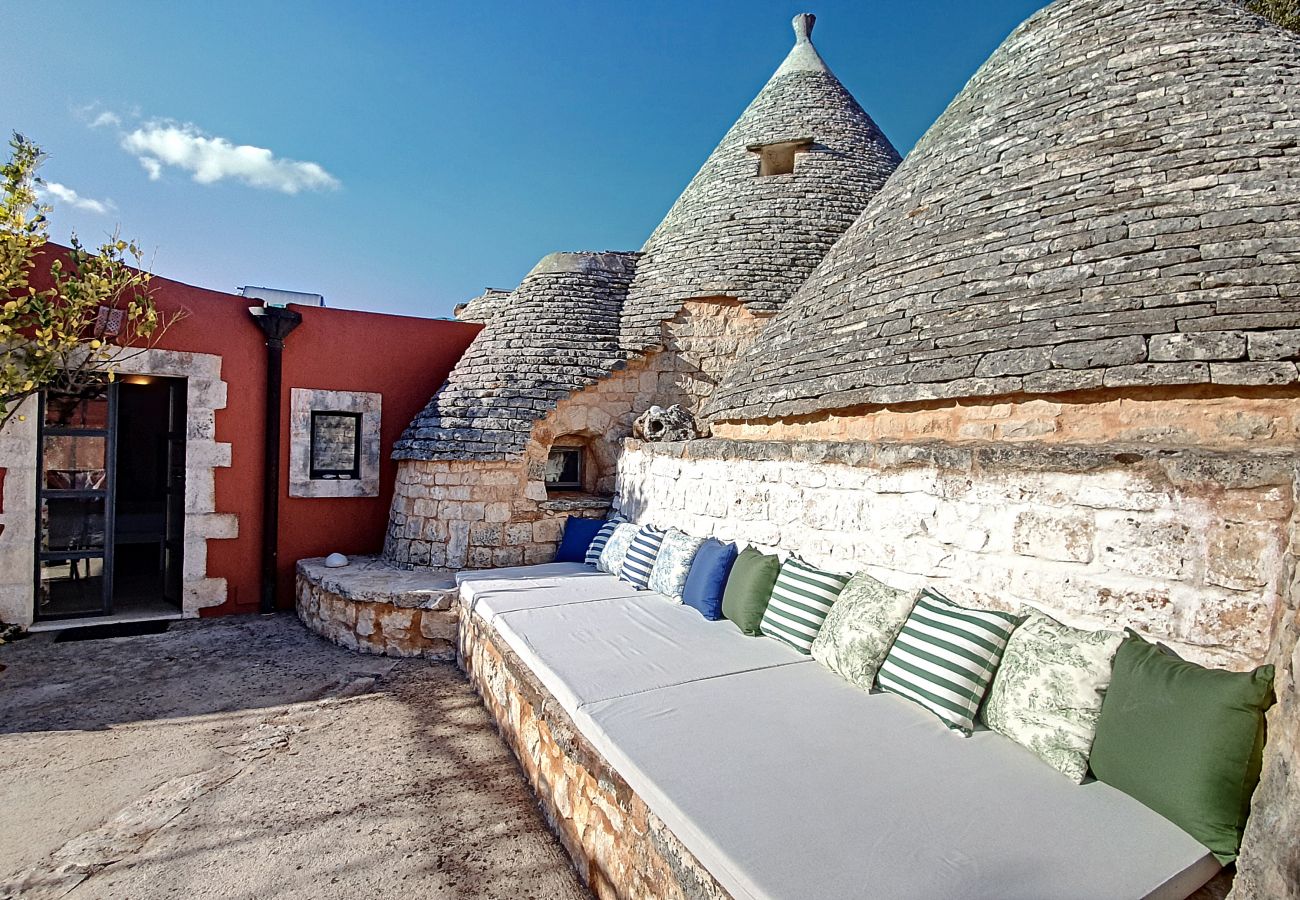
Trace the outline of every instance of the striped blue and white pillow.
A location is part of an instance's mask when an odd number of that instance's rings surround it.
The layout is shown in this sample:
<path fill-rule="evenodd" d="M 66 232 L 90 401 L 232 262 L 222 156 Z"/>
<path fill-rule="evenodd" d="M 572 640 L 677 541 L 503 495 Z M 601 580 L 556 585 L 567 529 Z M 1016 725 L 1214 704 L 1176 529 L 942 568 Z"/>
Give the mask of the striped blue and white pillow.
<path fill-rule="evenodd" d="M 760 623 L 760 631 L 765 635 L 785 642 L 804 654 L 810 653 L 813 642 L 833 604 L 850 579 L 849 575 L 841 575 L 823 571 L 791 556 L 782 566 L 772 591 L 771 597 Z"/>
<path fill-rule="evenodd" d="M 614 532 L 618 524 L 624 521 L 621 517 L 616 516 L 607 520 L 594 537 L 586 552 L 584 560 L 585 564 L 593 566 L 598 566 L 601 553 L 604 549 L 610 537 Z"/>
<path fill-rule="evenodd" d="M 1007 642 L 1020 620 L 1010 613 L 961 608 L 936 591 L 924 589 L 879 670 L 877 683 L 881 688 L 912 700 L 933 712 L 951 729 L 968 736 L 974 727 L 976 714 L 998 667 Z"/>
<path fill-rule="evenodd" d="M 644 524 L 637 532 L 628 548 L 619 577 L 638 590 L 647 590 L 652 570 L 664 539 L 664 532 Z"/>

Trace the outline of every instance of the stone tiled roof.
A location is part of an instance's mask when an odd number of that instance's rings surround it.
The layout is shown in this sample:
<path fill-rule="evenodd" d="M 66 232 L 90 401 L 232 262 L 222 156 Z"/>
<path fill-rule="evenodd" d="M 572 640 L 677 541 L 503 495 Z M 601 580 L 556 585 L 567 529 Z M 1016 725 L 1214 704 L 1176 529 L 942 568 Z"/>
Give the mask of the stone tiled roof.
<path fill-rule="evenodd" d="M 661 322 L 675 315 L 686 298 L 721 295 L 737 297 L 755 309 L 774 311 L 793 291 L 898 164 L 898 153 L 828 69 L 809 39 L 813 16 L 795 17 L 796 44 L 773 77 L 703 167 L 647 243 L 645 254 L 603 253 L 555 254 L 544 259 L 512 293 L 490 290 L 457 308 L 457 317 L 486 324 L 441 389 L 395 444 L 396 459 L 502 459 L 521 454 L 533 425 L 572 392 L 585 388 L 658 342 Z M 791 174 L 758 177 L 758 157 L 748 146 L 803 139 L 812 141 Z M 636 289 L 628 292 L 636 268 Z"/>
<path fill-rule="evenodd" d="M 486 325 L 451 372 L 445 384 L 395 444 L 395 459 L 499 459 L 519 455 L 526 445 L 533 422 L 543 417 L 562 399 L 622 367 L 628 355 L 618 347 L 619 313 L 635 267 L 636 253 L 554 253 L 542 259 L 508 298 L 494 300 Z"/>
<path fill-rule="evenodd" d="M 685 300 L 695 297 L 728 296 L 742 300 L 754 311 L 775 311 L 789 298 L 898 165 L 900 158 L 893 146 L 826 65 L 809 39 L 813 16 L 795 17 L 796 43 L 783 63 L 718 145 L 643 247 L 643 255 L 623 313 L 623 345 L 642 350 L 659 343 L 659 323 L 675 314 Z M 749 148 L 756 145 L 811 139 L 809 151 L 799 154 L 793 174 L 758 176 L 759 156 Z"/>
<path fill-rule="evenodd" d="M 1223 0 L 1058 0 L 1018 28 L 962 91 L 712 399 L 713 418 L 736 420 L 799 415 L 860 405 L 1020 392 L 1042 393 L 1111 386 L 1200 383 L 1269 384 L 1296 382 L 1300 328 L 1300 39 Z"/>
<path fill-rule="evenodd" d="M 512 291 L 490 288 L 486 288 L 484 293 L 456 306 L 453 311 L 457 320 L 470 323 L 483 324 L 494 314 L 511 295 Z"/>

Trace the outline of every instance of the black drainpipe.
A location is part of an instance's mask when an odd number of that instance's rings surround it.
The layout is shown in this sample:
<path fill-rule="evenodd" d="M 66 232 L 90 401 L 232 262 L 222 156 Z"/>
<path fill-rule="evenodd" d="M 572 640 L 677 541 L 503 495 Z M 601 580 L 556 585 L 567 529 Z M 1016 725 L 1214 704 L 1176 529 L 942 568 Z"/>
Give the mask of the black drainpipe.
<path fill-rule="evenodd" d="M 264 454 L 264 467 L 260 612 L 273 613 L 277 606 L 278 562 L 278 512 L 280 461 L 282 359 L 285 338 L 303 321 L 301 314 L 283 307 L 252 306 L 249 311 L 266 336 L 267 361 Z"/>

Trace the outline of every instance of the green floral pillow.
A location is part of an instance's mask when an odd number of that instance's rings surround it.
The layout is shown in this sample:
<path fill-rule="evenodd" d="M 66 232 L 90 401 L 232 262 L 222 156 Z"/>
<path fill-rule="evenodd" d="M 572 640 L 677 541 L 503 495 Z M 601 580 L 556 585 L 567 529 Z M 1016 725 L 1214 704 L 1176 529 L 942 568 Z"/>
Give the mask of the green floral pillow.
<path fill-rule="evenodd" d="M 1036 610 L 1026 610 L 1028 617 L 1010 637 L 984 707 L 983 720 L 992 729 L 1026 747 L 1076 783 L 1084 781 L 1104 695 L 1110 683 L 1114 657 L 1124 637 L 1120 632 L 1081 630 L 1065 625 Z"/>
<path fill-rule="evenodd" d="M 843 588 L 812 643 L 811 656 L 832 671 L 864 690 L 871 690 L 878 670 L 915 604 L 915 594 L 891 588 L 862 572 L 851 577 Z"/>

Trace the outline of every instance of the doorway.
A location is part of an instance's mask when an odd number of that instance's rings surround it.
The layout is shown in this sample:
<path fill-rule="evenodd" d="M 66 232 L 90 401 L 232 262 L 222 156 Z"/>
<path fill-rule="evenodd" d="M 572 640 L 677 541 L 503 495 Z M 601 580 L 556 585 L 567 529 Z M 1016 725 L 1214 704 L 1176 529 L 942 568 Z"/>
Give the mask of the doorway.
<path fill-rule="evenodd" d="M 186 380 L 138 375 L 98 384 L 78 394 L 48 392 L 42 399 L 37 516 L 37 557 L 35 579 L 35 620 L 112 616 L 135 618 L 179 615 L 181 608 L 185 480 Z"/>

